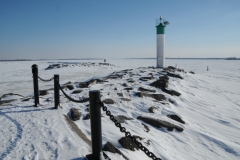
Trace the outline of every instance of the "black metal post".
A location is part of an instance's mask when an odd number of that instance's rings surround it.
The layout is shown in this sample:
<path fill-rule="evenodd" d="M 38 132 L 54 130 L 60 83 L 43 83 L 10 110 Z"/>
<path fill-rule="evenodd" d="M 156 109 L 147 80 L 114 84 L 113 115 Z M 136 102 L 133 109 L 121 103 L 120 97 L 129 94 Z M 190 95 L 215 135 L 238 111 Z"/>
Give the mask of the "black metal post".
<path fill-rule="evenodd" d="M 38 103 L 39 105 L 39 95 L 38 80 L 38 66 L 35 64 L 32 65 L 33 80 L 34 95 L 35 102 L 35 106 L 36 108 Z"/>
<path fill-rule="evenodd" d="M 89 91 L 90 105 L 90 113 L 91 131 L 92 149 L 92 155 L 87 155 L 88 160 L 99 160 L 101 159 L 102 143 L 102 135 L 101 118 L 101 109 L 99 105 L 98 101 L 100 98 L 100 91 L 98 90 L 91 90 L 93 91 Z"/>
<path fill-rule="evenodd" d="M 54 95 L 55 109 L 58 109 L 59 103 L 60 105 L 59 94 L 59 84 L 58 86 L 59 82 L 59 75 L 54 75 Z"/>

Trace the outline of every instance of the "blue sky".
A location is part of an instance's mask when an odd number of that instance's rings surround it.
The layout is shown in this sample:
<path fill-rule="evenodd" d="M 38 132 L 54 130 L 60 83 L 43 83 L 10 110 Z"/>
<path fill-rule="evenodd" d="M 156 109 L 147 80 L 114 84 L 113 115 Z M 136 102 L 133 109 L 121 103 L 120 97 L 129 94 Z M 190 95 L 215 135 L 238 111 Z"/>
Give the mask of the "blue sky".
<path fill-rule="evenodd" d="M 158 0 L 118 0 L 97 0 L 99 1 L 75 0 L 66 1 L 58 0 L 43 0 L 39 1 L 27 0 L 0 0 L 0 59 L 51 59 L 74 58 L 141 58 L 156 57 L 156 20 L 161 15 L 171 23 L 166 28 L 165 51 L 166 57 L 189 57 L 194 58 L 207 57 L 240 57 L 240 0 L 170 0 L 166 1 Z"/>

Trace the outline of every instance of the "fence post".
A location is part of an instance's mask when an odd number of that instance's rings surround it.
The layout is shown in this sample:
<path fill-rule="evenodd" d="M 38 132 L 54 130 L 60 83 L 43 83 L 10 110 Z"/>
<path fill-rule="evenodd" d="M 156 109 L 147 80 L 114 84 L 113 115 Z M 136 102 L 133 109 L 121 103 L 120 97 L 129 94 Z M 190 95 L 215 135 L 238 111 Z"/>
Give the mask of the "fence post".
<path fill-rule="evenodd" d="M 58 86 L 59 82 L 59 75 L 54 75 L 54 95 L 55 109 L 58 109 L 59 103 L 60 105 L 59 94 L 59 84 Z"/>
<path fill-rule="evenodd" d="M 91 155 L 87 155 L 88 160 L 100 160 L 102 156 L 101 152 L 102 150 L 102 136 L 101 119 L 101 109 L 99 105 L 98 101 L 100 98 L 100 91 L 98 90 L 91 90 L 93 91 L 89 91 L 90 110 L 90 114 L 91 130 L 92 151 L 92 153 Z"/>
<path fill-rule="evenodd" d="M 36 108 L 38 103 L 39 105 L 39 95 L 38 80 L 38 66 L 35 64 L 32 65 L 33 80 L 34 95 L 35 102 L 35 106 Z"/>

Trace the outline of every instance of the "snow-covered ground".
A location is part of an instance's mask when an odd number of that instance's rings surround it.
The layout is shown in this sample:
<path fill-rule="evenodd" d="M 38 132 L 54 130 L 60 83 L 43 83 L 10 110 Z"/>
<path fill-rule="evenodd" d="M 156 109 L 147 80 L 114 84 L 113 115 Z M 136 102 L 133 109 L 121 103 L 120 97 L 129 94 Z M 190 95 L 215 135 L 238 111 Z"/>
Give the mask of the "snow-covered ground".
<path fill-rule="evenodd" d="M 76 99 L 83 96 L 87 98 L 89 90 L 102 89 L 103 99 L 110 98 L 114 99 L 115 103 L 110 105 L 106 105 L 114 115 L 124 115 L 134 119 L 129 120 L 122 124 L 129 131 L 133 134 L 145 138 L 143 141 L 150 140 L 150 145 L 146 147 L 157 156 L 163 159 L 180 160 L 204 159 L 208 160 L 223 159 L 230 159 L 235 160 L 240 159 L 240 71 L 240 65 L 239 61 L 216 60 L 166 60 L 166 65 L 176 66 L 188 72 L 193 70 L 195 74 L 185 73 L 180 73 L 184 79 L 170 78 L 170 83 L 168 88 L 175 90 L 181 93 L 180 97 L 172 96 L 163 92 L 159 89 L 154 89 L 159 93 L 163 94 L 174 102 L 173 104 L 166 101 L 165 105 L 146 97 L 142 98 L 134 96 L 139 84 L 128 84 L 135 89 L 129 92 L 122 90 L 122 82 L 129 77 L 125 77 L 121 80 L 110 80 L 106 83 L 93 85 L 88 89 L 79 94 L 71 94 L 72 91 L 65 89 L 67 93 Z M 71 130 L 63 115 L 69 115 L 69 110 L 73 107 L 78 108 L 82 115 L 80 120 L 74 122 L 91 140 L 90 121 L 82 119 L 87 114 L 86 107 L 88 103 L 80 104 L 70 102 L 61 94 L 61 107 L 57 110 L 51 109 L 54 105 L 53 98 L 54 92 L 49 90 L 49 94 L 40 98 L 41 107 L 33 107 L 33 99 L 23 102 L 20 96 L 5 97 L 1 100 L 13 98 L 17 100 L 7 105 L 0 106 L 0 159 L 23 159 L 25 160 L 36 159 L 84 160 L 85 155 L 91 153 L 91 148 Z M 31 64 L 37 64 L 39 69 L 39 76 L 45 79 L 49 79 L 55 74 L 59 74 L 61 84 L 71 81 L 72 83 L 85 81 L 93 77 L 103 77 L 115 71 L 119 71 L 125 69 L 133 69 L 132 73 L 138 73 L 138 67 L 156 66 L 155 60 L 135 60 L 107 60 L 107 62 L 116 66 L 69 67 L 49 70 L 43 70 L 51 64 L 60 62 L 65 63 L 102 62 L 98 60 L 74 61 L 58 61 L 14 62 L 0 62 L 0 96 L 7 93 L 13 93 L 22 95 L 27 97 L 33 95 L 33 88 L 31 68 Z M 106 115 L 102 112 L 104 116 L 102 119 L 102 129 L 103 145 L 108 141 L 115 145 L 123 154 L 131 160 L 144 160 L 150 159 L 141 151 L 132 151 L 122 148 L 118 141 L 124 134 L 119 131 Z M 171 132 L 163 128 L 158 128 L 147 125 L 151 131 L 145 132 L 141 121 L 137 119 L 139 115 L 153 117 L 159 119 L 168 121 L 183 128 L 184 132 L 179 132 L 175 130 Z M 168 114 L 175 114 L 182 118 L 186 123 L 184 124 L 179 123 L 167 117 Z M 48 89 L 53 87 L 53 82 L 43 82 L 39 81 L 39 89 Z M 108 156 L 113 160 L 117 160 L 124 159 L 120 155 L 107 152 Z M 132 100 L 129 102 L 120 102 L 117 92 L 122 92 L 124 97 Z M 155 113 L 148 113 L 148 108 L 152 106 L 159 108 Z M 140 83 L 143 87 L 147 87 L 147 82 Z M 150 69 L 145 69 L 147 75 Z M 75 85 L 75 90 L 80 88 Z M 118 91 L 113 90 L 117 87 Z M 209 71 L 206 70 L 208 65 Z M 46 101 L 49 97 L 50 101 Z"/>

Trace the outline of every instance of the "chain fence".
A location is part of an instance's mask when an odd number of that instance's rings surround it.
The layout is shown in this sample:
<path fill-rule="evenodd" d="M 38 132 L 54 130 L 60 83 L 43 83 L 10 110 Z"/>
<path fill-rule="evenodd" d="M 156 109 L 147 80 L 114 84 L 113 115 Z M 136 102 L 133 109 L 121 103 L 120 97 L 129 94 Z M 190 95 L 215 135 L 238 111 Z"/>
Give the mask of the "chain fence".
<path fill-rule="evenodd" d="M 86 98 L 82 100 L 76 100 L 67 95 L 64 91 L 59 83 L 58 82 L 59 88 L 65 96 L 67 98 L 71 101 L 73 102 L 80 103 L 84 103 L 89 101 L 89 98 Z"/>
<path fill-rule="evenodd" d="M 126 131 L 126 128 L 121 126 L 121 125 L 115 118 L 107 108 L 108 107 L 104 106 L 103 101 L 102 103 L 100 99 L 98 100 L 100 107 L 101 107 L 103 111 L 105 111 L 107 116 L 109 116 L 111 121 L 114 122 L 115 126 L 119 128 L 121 132 L 125 133 L 125 137 L 129 138 L 132 142 L 138 146 L 138 148 L 142 150 L 148 157 L 153 159 L 154 160 L 161 160 L 161 159 L 155 156 L 154 153 L 150 152 L 146 147 L 142 145 L 142 143 L 138 141 L 135 137 L 132 136 L 130 132 Z"/>
<path fill-rule="evenodd" d="M 38 76 L 39 79 L 44 82 L 49 82 L 53 80 L 55 78 L 53 77 L 51 78 L 46 80 Z"/>

